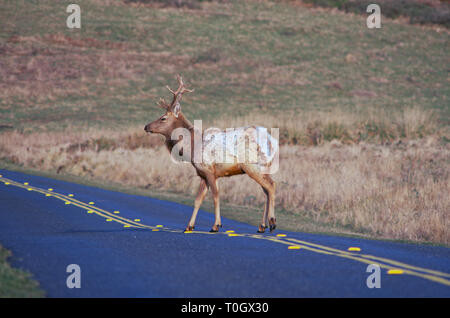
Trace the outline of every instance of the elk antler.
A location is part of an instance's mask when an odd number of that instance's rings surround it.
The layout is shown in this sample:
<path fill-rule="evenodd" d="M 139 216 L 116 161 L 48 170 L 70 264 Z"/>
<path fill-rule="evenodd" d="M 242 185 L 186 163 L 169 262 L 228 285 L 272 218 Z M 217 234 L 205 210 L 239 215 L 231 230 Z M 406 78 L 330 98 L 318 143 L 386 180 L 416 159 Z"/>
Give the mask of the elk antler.
<path fill-rule="evenodd" d="M 190 89 L 185 88 L 182 78 L 180 75 L 177 75 L 177 80 L 179 84 L 179 85 L 178 89 L 174 92 L 167 84 L 166 88 L 174 95 L 173 97 L 172 104 L 171 102 L 170 107 L 174 106 L 176 103 L 180 101 L 183 93 L 188 92 L 190 93 L 195 91 Z"/>

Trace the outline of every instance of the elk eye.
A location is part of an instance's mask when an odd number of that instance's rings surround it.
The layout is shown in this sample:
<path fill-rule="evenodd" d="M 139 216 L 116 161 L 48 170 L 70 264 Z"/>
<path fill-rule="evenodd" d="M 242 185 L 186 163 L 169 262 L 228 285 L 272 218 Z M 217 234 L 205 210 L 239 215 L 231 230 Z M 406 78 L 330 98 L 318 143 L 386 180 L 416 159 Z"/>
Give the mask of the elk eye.
<path fill-rule="evenodd" d="M 166 121 L 167 118 L 166 117 L 162 117 L 161 120 L 162 121 Z"/>

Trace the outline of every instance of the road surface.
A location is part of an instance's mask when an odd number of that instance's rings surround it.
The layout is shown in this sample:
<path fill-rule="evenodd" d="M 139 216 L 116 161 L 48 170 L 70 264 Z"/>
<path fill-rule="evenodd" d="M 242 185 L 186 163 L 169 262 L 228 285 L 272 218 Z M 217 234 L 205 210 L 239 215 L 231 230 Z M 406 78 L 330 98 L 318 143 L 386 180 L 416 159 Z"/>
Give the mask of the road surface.
<path fill-rule="evenodd" d="M 221 233 L 208 233 L 213 221 L 213 215 L 204 211 L 199 212 L 195 232 L 182 233 L 192 212 L 191 207 L 146 197 L 127 194 L 0 169 L 0 244 L 12 251 L 11 265 L 30 271 L 49 297 L 296 297 L 450 297 L 450 248 L 439 246 L 401 243 L 326 235 L 291 232 L 278 230 L 273 233 L 257 234 L 255 226 L 224 218 Z M 80 288 L 68 288 L 67 278 L 75 272 L 66 272 L 69 264 L 78 264 Z M 371 264 L 379 266 L 379 277 L 375 268 Z"/>

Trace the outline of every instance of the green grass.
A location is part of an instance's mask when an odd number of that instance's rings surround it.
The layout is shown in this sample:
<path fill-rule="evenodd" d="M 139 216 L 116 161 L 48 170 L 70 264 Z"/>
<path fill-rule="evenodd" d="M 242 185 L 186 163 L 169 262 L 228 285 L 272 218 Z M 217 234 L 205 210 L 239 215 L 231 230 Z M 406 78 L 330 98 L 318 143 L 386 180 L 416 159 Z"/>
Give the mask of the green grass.
<path fill-rule="evenodd" d="M 39 288 L 39 283 L 32 279 L 31 274 L 18 269 L 12 268 L 7 259 L 11 256 L 11 252 L 0 246 L 0 298 L 27 298 L 44 297 L 45 293 Z"/>
<path fill-rule="evenodd" d="M 100 1 L 78 1 L 82 11 L 82 30 L 70 30 L 65 27 L 65 3 L 10 1 L 2 4 L 0 40 L 6 47 L 7 52 L 22 49 L 24 53 L 4 55 L 5 63 L 24 67 L 16 80 L 7 80 L 6 75 L 19 71 L 13 67 L 7 68 L 0 82 L 6 86 L 0 98 L 1 124 L 9 124 L 22 131 L 43 130 L 58 130 L 69 125 L 80 127 L 124 127 L 144 124 L 161 113 L 152 107 L 160 96 L 168 96 L 165 84 L 175 85 L 175 73 L 181 73 L 189 85 L 196 88 L 195 94 L 185 98 L 184 111 L 190 118 L 209 120 L 232 112 L 239 116 L 255 111 L 275 115 L 285 112 L 295 114 L 296 110 L 331 110 L 338 108 L 354 112 L 369 108 L 393 110 L 416 106 L 436 109 L 444 125 L 450 122 L 448 73 L 445 67 L 450 43 L 447 32 L 439 33 L 431 29 L 385 21 L 381 29 L 370 30 L 365 27 L 365 20 L 357 16 L 313 10 L 284 3 L 237 1 L 222 4 L 206 2 L 200 10 L 158 9 L 151 6 L 135 7 L 118 1 L 106 6 Z M 72 41 L 61 43 L 51 39 L 55 35 L 84 43 L 81 47 Z M 354 91 L 369 91 L 372 97 L 357 96 Z M 34 55 L 37 64 L 25 67 Z M 329 89 L 331 83 L 339 83 L 339 89 Z M 14 35 L 26 38 L 14 43 Z M 40 66 L 40 60 L 48 60 L 48 65 Z M 16 90 L 19 82 L 23 89 Z"/>
<path fill-rule="evenodd" d="M 391 18 L 405 17 L 408 18 L 410 23 L 431 24 L 441 25 L 446 27 L 450 27 L 450 4 L 446 3 L 446 1 L 438 1 L 402 0 L 380 0 L 376 2 L 380 7 L 383 16 Z M 316 5 L 316 6 L 337 8 L 346 12 L 350 12 L 358 14 L 366 14 L 366 8 L 374 1 L 368 0 L 305 0 L 306 3 L 310 3 Z"/>

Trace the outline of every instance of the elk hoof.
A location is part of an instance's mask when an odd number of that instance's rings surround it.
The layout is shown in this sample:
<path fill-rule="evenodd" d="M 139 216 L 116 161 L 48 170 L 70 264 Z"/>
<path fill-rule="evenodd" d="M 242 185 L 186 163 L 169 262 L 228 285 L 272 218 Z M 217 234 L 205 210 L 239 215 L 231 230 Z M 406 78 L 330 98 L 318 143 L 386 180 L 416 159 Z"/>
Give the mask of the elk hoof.
<path fill-rule="evenodd" d="M 261 225 L 260 224 L 257 232 L 258 233 L 264 233 L 266 228 L 267 228 L 267 226 Z"/>
<path fill-rule="evenodd" d="M 209 232 L 216 233 L 214 232 L 219 232 L 219 228 L 222 228 L 222 225 L 220 224 L 218 225 L 214 225 Z"/>
<path fill-rule="evenodd" d="M 193 231 L 195 227 L 193 226 L 187 226 L 185 230 L 185 232 L 189 231 Z"/>
<path fill-rule="evenodd" d="M 275 218 L 271 218 L 269 221 L 269 226 L 270 232 L 273 232 L 276 228 L 276 220 Z"/>

